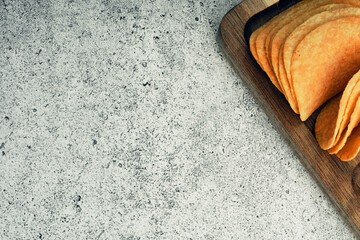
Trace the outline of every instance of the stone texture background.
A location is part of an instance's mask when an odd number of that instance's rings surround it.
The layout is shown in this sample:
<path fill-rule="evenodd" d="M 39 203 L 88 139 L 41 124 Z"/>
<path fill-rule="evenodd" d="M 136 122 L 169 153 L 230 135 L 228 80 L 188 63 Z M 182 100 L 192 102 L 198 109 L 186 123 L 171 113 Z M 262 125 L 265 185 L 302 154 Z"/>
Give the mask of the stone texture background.
<path fill-rule="evenodd" d="M 19 1 L 1 0 L 0 5 L 0 197 L 0 239 L 281 239 L 352 239 L 353 235 L 278 133 L 221 54 L 215 39 L 220 20 L 225 13 L 237 4 L 239 0 L 190 1 L 155 0 L 89 1 Z"/>

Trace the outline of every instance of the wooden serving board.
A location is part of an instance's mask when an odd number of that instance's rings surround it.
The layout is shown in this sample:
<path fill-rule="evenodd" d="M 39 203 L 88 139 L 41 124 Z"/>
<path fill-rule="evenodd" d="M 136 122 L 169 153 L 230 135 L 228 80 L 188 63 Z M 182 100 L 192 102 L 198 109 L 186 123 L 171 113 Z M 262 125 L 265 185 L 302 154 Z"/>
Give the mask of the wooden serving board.
<path fill-rule="evenodd" d="M 275 0 L 245 0 L 228 12 L 221 21 L 218 37 L 218 41 L 224 54 L 245 84 L 250 90 L 255 98 L 261 106 L 277 129 L 283 136 L 316 181 L 329 197 L 343 218 L 350 226 L 357 238 L 360 238 L 360 156 L 349 162 L 342 162 L 334 155 L 330 155 L 319 147 L 314 135 L 314 124 L 318 111 L 305 122 L 301 122 L 299 116 L 292 111 L 288 103 L 284 97 L 273 85 L 252 56 L 249 49 L 247 40 L 250 35 L 261 23 L 266 21 L 272 16 L 276 14 L 292 2 L 284 0 L 279 3 Z M 268 9 L 259 14 L 263 9 Z M 250 18 L 256 14 L 255 18 Z"/>

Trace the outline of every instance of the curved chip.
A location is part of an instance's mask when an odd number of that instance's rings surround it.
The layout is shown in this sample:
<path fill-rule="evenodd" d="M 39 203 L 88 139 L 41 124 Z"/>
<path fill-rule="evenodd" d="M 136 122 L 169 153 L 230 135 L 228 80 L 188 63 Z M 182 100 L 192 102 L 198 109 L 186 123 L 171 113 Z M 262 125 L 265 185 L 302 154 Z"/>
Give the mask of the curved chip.
<path fill-rule="evenodd" d="M 285 79 L 281 81 L 286 81 L 296 102 L 297 101 L 294 95 L 295 95 L 292 82 L 290 71 L 291 60 L 295 49 L 304 37 L 313 30 L 323 24 L 327 22 L 335 20 L 343 17 L 350 16 L 360 16 L 360 9 L 353 7 L 349 7 L 347 8 L 340 9 L 329 11 L 325 11 L 321 13 L 314 15 L 299 26 L 288 36 L 283 45 L 283 54 L 282 59 L 280 56 L 279 65 L 279 69 L 280 79 Z M 286 89 L 286 87 L 283 88 Z"/>
<path fill-rule="evenodd" d="M 360 122 L 360 98 L 358 98 L 356 104 L 356 105 L 351 116 L 350 121 L 346 128 L 342 133 L 341 136 L 337 142 L 335 146 L 332 147 L 327 151 L 331 154 L 335 154 L 339 152 L 344 146 L 346 144 L 347 140 L 351 134 L 352 134 L 354 129 L 357 127 Z"/>
<path fill-rule="evenodd" d="M 351 160 L 356 157 L 360 149 L 360 126 L 357 126 L 353 131 L 353 132 L 349 138 L 348 139 L 345 145 L 336 155 L 343 161 L 347 161 Z"/>
<path fill-rule="evenodd" d="M 254 57 L 257 61 L 263 70 L 265 71 L 272 82 L 279 90 L 280 92 L 284 92 L 276 77 L 274 73 L 271 65 L 266 54 L 266 42 L 268 37 L 277 29 L 279 24 L 286 24 L 286 22 L 291 21 L 292 18 L 300 15 L 312 8 L 323 5 L 334 0 L 319 0 L 315 1 L 311 0 L 304 0 L 291 7 L 285 11 L 271 19 L 271 20 L 255 31 L 250 37 L 250 49 Z M 336 1 L 342 1 L 338 0 Z"/>
<path fill-rule="evenodd" d="M 304 121 L 320 106 L 329 99 L 344 89 L 351 76 L 355 74 L 360 68 L 360 17 L 346 17 L 323 24 L 308 34 L 299 44 L 296 49 L 292 58 L 291 67 L 291 74 L 296 98 L 298 102 L 301 121 Z"/>
<path fill-rule="evenodd" d="M 360 95 L 360 71 L 351 78 L 342 94 L 340 94 L 328 102 L 319 114 L 315 124 L 315 132 L 316 138 L 321 148 L 326 150 L 331 148 L 336 145 L 340 138 L 343 131 L 348 125 Z"/>
<path fill-rule="evenodd" d="M 311 17 L 319 13 L 326 11 L 338 9 L 336 10 L 345 10 L 342 8 L 351 7 L 351 5 L 343 4 L 328 4 L 323 6 L 321 6 L 310 10 L 293 19 L 293 20 L 278 30 L 278 32 L 274 34 L 273 39 L 272 37 L 271 47 L 268 54 L 270 54 L 271 59 L 271 63 L 274 73 L 278 80 L 280 86 L 282 87 L 284 95 L 286 96 L 288 101 L 294 112 L 298 113 L 298 107 L 297 102 L 286 75 L 280 73 L 279 65 L 280 63 L 280 59 L 283 58 L 283 52 L 282 48 L 284 43 L 286 39 L 294 30 L 298 26 Z M 359 10 L 360 14 L 360 9 L 356 8 L 352 8 L 355 10 Z"/>

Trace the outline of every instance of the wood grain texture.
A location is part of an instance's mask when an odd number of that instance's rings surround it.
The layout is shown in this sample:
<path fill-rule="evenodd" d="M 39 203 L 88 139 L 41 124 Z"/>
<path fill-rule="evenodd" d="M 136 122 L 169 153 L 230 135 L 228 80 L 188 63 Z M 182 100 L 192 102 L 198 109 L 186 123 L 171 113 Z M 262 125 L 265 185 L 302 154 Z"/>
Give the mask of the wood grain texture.
<path fill-rule="evenodd" d="M 315 113 L 305 122 L 301 122 L 299 116 L 293 113 L 289 105 L 284 97 L 272 84 L 266 75 L 261 69 L 252 56 L 244 35 L 244 30 L 246 22 L 255 14 L 263 10 L 276 3 L 276 0 L 245 0 L 227 13 L 222 20 L 219 28 L 218 41 L 225 56 L 229 61 L 245 84 L 250 90 L 255 98 L 261 106 L 277 129 L 283 136 L 316 181 L 328 196 L 343 218 L 349 225 L 353 231 L 356 237 L 360 239 L 360 158 L 358 157 L 352 161 L 348 162 L 342 162 L 334 155 L 330 155 L 319 147 L 314 135 L 314 123 L 319 110 Z"/>

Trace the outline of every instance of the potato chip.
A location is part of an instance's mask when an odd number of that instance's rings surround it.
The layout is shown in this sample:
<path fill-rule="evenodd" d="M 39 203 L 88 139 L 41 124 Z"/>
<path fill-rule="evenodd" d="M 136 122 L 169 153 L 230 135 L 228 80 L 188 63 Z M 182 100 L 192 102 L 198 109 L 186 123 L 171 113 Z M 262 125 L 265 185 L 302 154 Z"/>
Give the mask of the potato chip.
<path fill-rule="evenodd" d="M 338 95 L 337 97 L 330 100 L 321 111 L 316 121 L 315 126 L 315 132 L 317 140 L 321 148 L 326 150 L 332 147 L 336 144 L 342 133 L 345 128 L 349 122 L 351 115 L 353 112 L 358 99 L 360 94 L 360 71 L 351 78 L 342 94 Z"/>
<path fill-rule="evenodd" d="M 345 145 L 336 155 L 343 161 L 347 161 L 351 160 L 356 157 L 360 149 L 360 126 L 357 126 L 353 131 L 349 138 L 348 139 Z"/>
<path fill-rule="evenodd" d="M 296 49 L 292 58 L 291 67 L 291 75 L 296 98 L 298 103 L 301 120 L 305 121 L 316 109 L 329 99 L 344 89 L 349 80 L 360 68 L 360 17 L 345 17 L 343 18 L 328 22 L 320 26 L 308 34 L 299 44 Z"/>
<path fill-rule="evenodd" d="M 326 150 L 333 146 L 337 132 L 336 130 L 335 130 L 340 123 L 342 117 L 339 113 L 340 100 L 343 95 L 339 94 L 328 102 L 321 111 L 318 116 L 315 125 L 315 135 L 317 140 L 319 144 L 322 149 Z"/>
<path fill-rule="evenodd" d="M 315 15 L 296 28 L 288 37 L 285 41 L 283 48 L 283 58 L 279 57 L 279 78 L 282 82 L 286 82 L 285 84 L 283 83 L 285 91 L 287 90 L 286 84 L 288 84 L 295 102 L 297 101 L 295 95 L 292 82 L 290 71 L 291 60 L 294 50 L 300 42 L 306 35 L 319 26 L 329 21 L 335 20 L 347 16 L 356 16 L 360 15 L 360 9 L 352 7 L 350 8 L 344 8 L 336 10 L 329 11 L 325 11 L 316 15 Z"/>
<path fill-rule="evenodd" d="M 360 122 L 360 98 L 358 98 L 356 104 L 356 105 L 351 115 L 350 121 L 346 128 L 341 134 L 341 136 L 338 141 L 337 141 L 335 146 L 332 147 L 327 151 L 331 154 L 335 154 L 341 150 L 344 146 L 348 138 L 352 133 L 355 127 L 356 128 Z"/>
<path fill-rule="evenodd" d="M 292 32 L 297 26 L 301 25 L 304 21 L 313 16 L 319 13 L 326 11 L 338 9 L 344 10 L 343 8 L 349 7 L 352 5 L 342 4 L 329 4 L 327 5 L 321 6 L 317 8 L 312 9 L 297 17 L 293 20 L 281 28 L 273 37 L 271 44 L 270 52 L 271 58 L 271 63 L 275 76 L 276 76 L 280 86 L 282 87 L 284 95 L 287 96 L 288 101 L 294 112 L 298 113 L 298 107 L 293 90 L 292 90 L 286 75 L 284 74 L 280 74 L 279 64 L 283 55 L 283 51 L 282 47 L 286 39 Z M 360 14 L 360 9 L 354 7 L 353 10 L 358 10 Z"/>
<path fill-rule="evenodd" d="M 285 11 L 271 19 L 271 20 L 258 29 L 251 35 L 249 43 L 250 45 L 250 49 L 254 57 L 257 61 L 263 70 L 265 71 L 272 82 L 282 93 L 283 90 L 276 77 L 268 60 L 266 53 L 266 40 L 270 33 L 276 28 L 277 28 L 279 23 L 283 23 L 285 21 L 290 21 L 294 17 L 302 14 L 310 9 L 328 3 L 334 0 L 315 0 L 317 1 L 309 0 L 304 0 L 299 3 L 291 7 Z"/>
<path fill-rule="evenodd" d="M 277 79 L 273 73 L 271 69 L 269 69 L 266 65 L 264 66 L 265 63 L 263 63 L 262 58 L 259 58 L 258 53 L 256 46 L 256 41 L 261 32 L 265 29 L 271 24 L 271 21 L 270 21 L 265 24 L 252 33 L 249 40 L 250 52 L 251 50 L 252 54 L 257 62 L 264 71 L 265 72 L 266 72 L 271 81 L 280 92 L 283 92 L 282 89 L 279 84 Z M 277 17 L 275 17 L 275 21 Z"/>
<path fill-rule="evenodd" d="M 275 32 L 273 36 L 270 36 L 271 40 L 271 46 L 269 49 L 268 53 L 270 57 L 274 72 L 279 80 L 278 63 L 280 49 L 288 36 L 292 33 L 294 29 L 300 25 L 305 21 L 311 17 L 320 13 L 327 11 L 345 8 L 347 7 L 351 7 L 351 5 L 343 4 L 330 4 L 311 9 L 305 12 L 296 18 L 291 18 L 289 22 L 283 26 L 276 32 Z M 332 15 L 336 12 L 331 12 Z M 358 8 L 352 8 L 356 10 Z"/>

